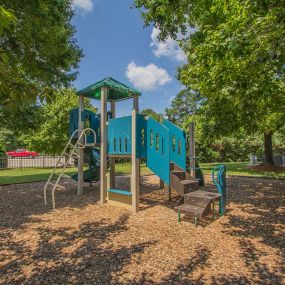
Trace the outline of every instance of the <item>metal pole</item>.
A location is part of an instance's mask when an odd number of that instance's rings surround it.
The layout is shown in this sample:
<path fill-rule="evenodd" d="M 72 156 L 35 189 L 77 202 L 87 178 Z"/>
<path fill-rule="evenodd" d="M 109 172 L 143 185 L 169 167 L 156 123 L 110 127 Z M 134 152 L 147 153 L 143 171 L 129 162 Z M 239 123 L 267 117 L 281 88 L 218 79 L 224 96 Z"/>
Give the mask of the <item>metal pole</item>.
<path fill-rule="evenodd" d="M 101 87 L 101 125 L 100 127 L 101 131 L 100 152 L 100 203 L 106 203 L 107 179 L 107 124 L 106 126 L 107 120 L 107 94 L 108 90 L 107 87 Z"/>
<path fill-rule="evenodd" d="M 190 162 L 190 166 L 191 172 L 190 172 L 192 177 L 195 178 L 195 164 L 196 166 L 195 160 L 196 162 L 195 153 L 195 124 L 196 123 L 192 122 L 189 127 L 189 150 Z"/>
<path fill-rule="evenodd" d="M 115 158 L 113 157 L 111 158 L 110 159 L 110 188 L 115 188 Z M 115 101 L 112 100 L 110 103 L 111 103 L 111 110 L 112 118 L 115 118 Z"/>
<path fill-rule="evenodd" d="M 135 213 L 139 211 L 139 190 L 140 168 L 140 161 L 136 154 L 137 150 L 137 122 L 136 118 L 139 111 L 138 102 L 138 95 L 134 95 L 133 98 L 132 122 L 132 153 L 131 157 L 132 163 L 131 187 L 132 197 L 132 204 L 133 212 Z"/>
<path fill-rule="evenodd" d="M 78 182 L 77 195 L 82 195 L 83 193 L 83 187 L 84 183 L 83 178 L 84 156 L 84 150 L 83 148 L 79 148 L 78 151 Z M 82 117 L 82 115 L 84 111 L 84 96 L 80 94 L 79 99 L 78 119 L 78 127 L 79 133 L 78 131 L 78 136 L 80 136 L 84 128 L 84 121 Z M 83 144 L 83 135 L 80 143 Z"/>

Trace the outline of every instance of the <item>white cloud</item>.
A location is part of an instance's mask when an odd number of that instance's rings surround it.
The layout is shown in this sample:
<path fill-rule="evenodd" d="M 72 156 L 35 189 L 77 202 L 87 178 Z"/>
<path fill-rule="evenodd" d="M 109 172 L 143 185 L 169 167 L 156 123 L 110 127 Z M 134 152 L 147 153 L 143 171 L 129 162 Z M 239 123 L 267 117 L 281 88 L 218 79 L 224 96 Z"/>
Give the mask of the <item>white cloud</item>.
<path fill-rule="evenodd" d="M 79 9 L 85 12 L 91 12 L 93 9 L 94 5 L 92 1 L 93 0 L 73 0 L 73 6 L 75 9 Z"/>
<path fill-rule="evenodd" d="M 151 63 L 145 66 L 139 66 L 133 61 L 132 61 L 127 65 L 127 70 L 125 74 L 131 83 L 137 88 L 143 90 L 153 90 L 160 86 L 164 85 L 172 80 L 172 79 L 166 70 L 155 65 L 155 64 Z"/>
<path fill-rule="evenodd" d="M 186 60 L 186 56 L 185 54 L 178 45 L 177 41 L 169 37 L 164 41 L 160 41 L 158 38 L 160 31 L 158 28 L 154 27 L 152 31 L 151 38 L 151 42 L 150 46 L 153 47 L 153 52 L 156 57 L 158 57 L 165 56 L 170 58 L 175 59 L 178 61 L 184 61 Z"/>

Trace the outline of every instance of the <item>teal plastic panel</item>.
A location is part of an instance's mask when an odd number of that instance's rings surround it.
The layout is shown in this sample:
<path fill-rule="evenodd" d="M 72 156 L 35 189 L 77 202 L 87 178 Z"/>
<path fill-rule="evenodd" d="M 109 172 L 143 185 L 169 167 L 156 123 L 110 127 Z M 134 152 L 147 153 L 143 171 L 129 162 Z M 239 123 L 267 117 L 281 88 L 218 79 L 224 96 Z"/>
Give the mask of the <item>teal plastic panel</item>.
<path fill-rule="evenodd" d="M 164 126 L 162 124 L 151 118 L 148 118 L 147 123 L 147 166 L 158 176 L 168 185 L 170 184 L 170 166 L 169 145 L 169 130 Z"/>
<path fill-rule="evenodd" d="M 82 119 L 85 123 L 84 124 L 84 128 L 91 128 L 95 131 L 96 135 L 96 143 L 100 143 L 100 114 L 96 114 L 93 112 L 89 110 L 85 109 L 82 113 Z M 71 135 L 74 131 L 78 129 L 78 108 L 74 108 L 76 109 L 71 110 L 69 114 L 69 135 Z M 93 139 L 93 134 L 89 134 L 91 135 L 87 135 L 87 142 L 89 143 L 93 143 L 94 137 Z"/>
<path fill-rule="evenodd" d="M 108 190 L 107 191 L 107 192 L 119 194 L 128 196 L 132 196 L 132 193 L 130 191 L 117 189 L 110 189 Z"/>
<path fill-rule="evenodd" d="M 109 119 L 108 128 L 108 154 L 120 155 L 121 154 L 131 154 L 132 146 L 131 148 L 132 126 L 132 118 L 131 116 L 127 116 L 125 117 L 115 118 L 113 119 Z"/>
<path fill-rule="evenodd" d="M 169 137 L 170 157 L 170 161 L 174 163 L 184 170 L 185 172 L 186 170 L 186 136 L 184 131 L 180 128 L 168 120 L 163 120 L 163 124 L 168 130 L 169 128 Z"/>
<path fill-rule="evenodd" d="M 138 114 L 137 117 L 137 158 L 146 158 L 147 154 L 147 121 L 144 115 Z"/>

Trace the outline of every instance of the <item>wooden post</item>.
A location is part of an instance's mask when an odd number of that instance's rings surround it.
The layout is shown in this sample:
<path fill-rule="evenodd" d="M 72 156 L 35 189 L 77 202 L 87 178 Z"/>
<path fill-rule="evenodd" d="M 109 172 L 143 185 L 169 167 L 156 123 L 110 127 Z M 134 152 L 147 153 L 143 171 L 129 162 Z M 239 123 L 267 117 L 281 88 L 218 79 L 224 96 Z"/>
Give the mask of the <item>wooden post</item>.
<path fill-rule="evenodd" d="M 164 186 L 164 182 L 161 178 L 160 181 L 160 189 L 164 188 L 165 184 Z"/>
<path fill-rule="evenodd" d="M 137 145 L 137 131 L 136 116 L 138 112 L 138 95 L 134 95 L 133 98 L 132 122 L 132 156 L 131 154 L 132 160 L 132 169 L 131 182 L 132 202 L 132 208 L 134 213 L 138 212 L 139 210 L 139 189 L 140 169 L 140 161 L 136 154 L 137 150 L 136 143 Z"/>
<path fill-rule="evenodd" d="M 78 180 L 77 195 L 82 195 L 83 193 L 83 187 L 84 183 L 83 178 L 84 156 L 84 149 L 80 147 L 78 150 L 79 157 L 78 158 Z M 84 121 L 82 117 L 82 114 L 84 110 L 84 96 L 80 94 L 79 99 L 78 119 L 78 131 L 79 129 L 78 135 L 79 137 L 82 132 L 84 128 Z M 80 142 L 82 145 L 84 142 L 84 138 L 82 136 L 82 140 L 81 138 Z"/>
<path fill-rule="evenodd" d="M 113 157 L 111 158 L 110 159 L 110 188 L 115 188 L 115 158 Z M 115 101 L 112 100 L 111 103 L 111 108 L 112 118 L 115 118 Z"/>
<path fill-rule="evenodd" d="M 195 178 L 195 167 L 196 163 L 195 152 L 195 124 L 196 123 L 192 122 L 189 127 L 189 147 L 190 165 L 191 171 L 190 173 L 193 178 Z"/>
<path fill-rule="evenodd" d="M 100 146 L 100 203 L 106 203 L 107 180 L 107 127 L 106 122 L 107 124 L 107 87 L 101 87 L 101 123 L 100 128 L 101 132 L 100 137 L 101 137 Z"/>

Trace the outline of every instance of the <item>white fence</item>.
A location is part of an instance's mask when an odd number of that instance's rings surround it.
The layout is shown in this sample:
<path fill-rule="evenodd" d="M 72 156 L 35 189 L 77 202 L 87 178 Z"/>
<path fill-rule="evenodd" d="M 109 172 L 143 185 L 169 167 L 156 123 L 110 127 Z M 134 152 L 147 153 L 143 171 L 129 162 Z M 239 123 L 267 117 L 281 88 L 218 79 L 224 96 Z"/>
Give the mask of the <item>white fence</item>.
<path fill-rule="evenodd" d="M 56 164 L 60 156 L 52 156 L 47 155 L 43 156 L 39 156 L 32 158 L 21 157 L 13 158 L 0 158 L 0 170 L 3 169 L 13 169 L 34 168 L 53 168 Z M 65 163 L 65 157 L 61 158 L 61 163 Z"/>

